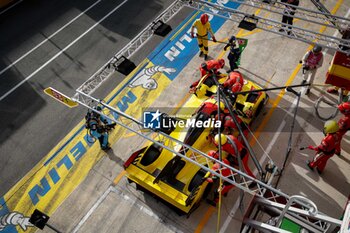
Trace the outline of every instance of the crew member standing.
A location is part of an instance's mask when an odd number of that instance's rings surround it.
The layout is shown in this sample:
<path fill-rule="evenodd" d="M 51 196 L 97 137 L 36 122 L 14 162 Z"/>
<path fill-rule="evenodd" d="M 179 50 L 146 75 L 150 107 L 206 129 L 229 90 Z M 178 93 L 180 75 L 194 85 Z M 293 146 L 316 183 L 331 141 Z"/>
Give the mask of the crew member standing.
<path fill-rule="evenodd" d="M 237 138 L 232 135 L 227 135 L 221 134 L 220 140 L 222 146 L 222 150 L 228 153 L 229 155 L 225 158 L 230 162 L 231 166 L 235 166 L 236 167 L 239 165 L 238 160 L 238 156 L 240 156 L 240 157 L 242 161 L 244 170 L 245 170 L 248 175 L 254 178 L 256 178 L 255 176 L 249 167 L 248 163 L 249 155 L 248 151 L 247 150 L 244 146 Z M 219 144 L 219 134 L 217 134 L 214 138 L 214 143 L 217 147 Z M 236 152 L 235 147 L 237 148 L 239 155 Z"/>
<path fill-rule="evenodd" d="M 115 124 L 110 124 L 109 126 L 107 119 L 106 119 L 102 116 L 96 112 L 90 111 L 89 111 L 86 116 L 86 123 L 85 125 L 88 130 L 89 134 L 93 137 L 99 140 L 100 146 L 102 150 L 109 150 L 110 148 L 108 140 L 109 134 L 108 136 L 108 131 L 112 128 L 114 128 Z M 100 111 L 102 111 L 100 107 L 95 108 Z"/>
<path fill-rule="evenodd" d="M 196 34 L 198 42 L 198 45 L 200 49 L 200 53 L 199 56 L 205 55 L 204 56 L 205 61 L 208 57 L 208 33 L 210 33 L 213 41 L 216 42 L 216 39 L 212 30 L 211 27 L 209 20 L 209 16 L 206 14 L 202 14 L 199 19 L 196 20 L 193 24 L 191 28 L 191 37 L 194 38 L 194 28 L 196 28 L 197 32 Z"/>
<path fill-rule="evenodd" d="M 215 190 L 214 191 L 212 200 L 208 198 L 206 201 L 210 204 L 215 207 L 219 201 L 219 196 L 220 194 L 226 197 L 229 191 L 235 186 L 229 182 L 228 182 L 224 180 L 221 185 Z M 230 169 L 226 167 L 222 167 L 219 163 L 215 163 L 211 168 L 213 170 L 219 173 L 221 173 L 221 175 L 229 178 L 232 179 L 233 175 L 233 174 Z M 214 174 L 210 174 L 208 178 L 206 179 L 208 183 L 213 183 L 217 178 Z M 227 159 L 222 159 L 222 162 L 227 165 L 231 165 Z M 207 155 L 211 156 L 212 151 L 210 151 Z M 214 152 L 215 153 L 217 154 L 218 153 Z M 215 158 L 218 159 L 217 157 Z"/>
<path fill-rule="evenodd" d="M 287 30 L 287 34 L 290 35 L 293 23 L 293 17 L 295 13 L 296 8 L 292 6 L 298 6 L 299 4 L 299 0 L 282 0 L 280 1 L 288 4 L 290 5 L 285 5 L 285 8 L 283 12 L 282 23 L 290 25 Z M 282 32 L 285 32 L 285 25 L 282 25 L 281 29 L 278 31 Z"/>
<path fill-rule="evenodd" d="M 335 154 L 339 155 L 340 157 L 341 151 L 341 144 L 342 138 L 350 128 L 350 104 L 349 102 L 345 102 L 337 106 L 339 110 L 344 116 L 338 120 L 339 132 L 340 139 L 339 140 L 339 146 L 336 151 Z"/>
<path fill-rule="evenodd" d="M 315 45 L 312 50 L 308 51 L 304 56 L 302 59 L 303 73 L 303 83 L 306 83 L 308 80 L 308 83 L 312 84 L 314 80 L 317 69 L 322 66 L 323 62 L 323 58 L 322 47 L 317 45 Z M 305 94 L 308 95 L 310 92 L 311 85 L 309 85 L 307 90 Z"/>
<path fill-rule="evenodd" d="M 227 71 L 227 73 L 233 71 L 238 68 L 238 67 L 237 63 L 240 57 L 241 53 L 240 49 L 236 45 L 236 40 L 235 36 L 233 36 L 229 39 L 229 43 L 224 47 L 225 52 L 228 49 L 226 48 L 230 48 L 230 50 L 227 58 L 228 58 L 230 66 L 230 70 Z"/>
<path fill-rule="evenodd" d="M 325 123 L 324 128 L 324 134 L 327 135 L 323 139 L 320 145 L 316 147 L 310 146 L 308 146 L 308 148 L 316 151 L 317 153 L 312 161 L 308 161 L 307 165 L 312 171 L 315 167 L 320 175 L 323 171 L 329 158 L 331 158 L 335 153 L 338 149 L 340 152 L 339 144 L 340 146 L 340 137 L 338 132 L 339 128 L 337 122 L 333 121 L 335 120 L 330 120 Z"/>

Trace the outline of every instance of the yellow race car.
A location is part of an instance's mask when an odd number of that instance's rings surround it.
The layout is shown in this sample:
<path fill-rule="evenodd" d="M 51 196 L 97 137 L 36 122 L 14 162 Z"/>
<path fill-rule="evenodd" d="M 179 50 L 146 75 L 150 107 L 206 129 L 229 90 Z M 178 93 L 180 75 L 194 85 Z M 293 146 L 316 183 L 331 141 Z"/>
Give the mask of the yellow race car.
<path fill-rule="evenodd" d="M 213 164 L 203 156 L 199 156 L 183 148 L 178 144 L 163 137 L 155 138 L 162 146 L 153 143 L 137 151 L 131 155 L 124 165 L 129 182 L 135 182 L 138 188 L 149 192 L 175 207 L 179 212 L 189 214 L 198 207 L 202 198 L 209 194 L 208 183 L 205 178 L 208 174 L 204 167 L 211 168 Z M 210 141 L 210 135 L 213 124 L 209 127 L 197 127 L 196 125 L 187 127 L 180 127 L 179 125 L 169 131 L 164 131 L 172 137 L 186 144 L 206 153 L 211 150 L 217 150 L 216 146 Z M 252 93 L 244 95 L 238 95 L 234 106 L 244 121 L 249 124 L 262 108 L 266 102 L 268 97 L 265 93 Z M 187 118 L 197 121 L 203 121 L 208 119 L 201 119 L 202 115 L 197 113 L 188 113 L 189 109 L 197 108 L 209 98 L 204 96 L 200 97 L 193 95 L 178 112 L 179 115 L 194 114 L 193 116 Z M 174 151 L 181 153 L 188 157 L 196 156 L 196 160 L 200 165 L 189 162 L 172 152 L 162 147 L 168 147 Z M 243 87 L 243 91 L 261 88 L 248 80 Z"/>
<path fill-rule="evenodd" d="M 234 107 L 240 117 L 246 124 L 250 125 L 252 121 L 261 111 L 264 106 L 267 102 L 269 97 L 265 92 L 251 92 L 253 93 L 239 94 L 230 99 Z M 217 86 L 214 81 L 212 77 L 205 75 L 197 82 L 195 86 L 191 86 L 191 92 L 199 99 L 203 102 L 209 97 L 215 95 L 217 92 Z M 243 84 L 239 92 L 243 92 L 262 89 L 261 87 L 254 83 L 248 80 L 243 79 L 241 83 Z M 229 78 L 227 74 L 218 74 L 216 77 L 220 84 L 224 84 Z M 229 74 L 237 75 L 243 78 L 243 75 L 238 72 L 233 72 Z M 232 93 L 226 92 L 227 97 L 232 97 Z M 224 88 L 225 92 L 227 90 Z"/>
<path fill-rule="evenodd" d="M 154 143 L 132 154 L 128 160 L 124 163 L 124 167 L 127 172 L 128 181 L 136 183 L 137 188 L 151 193 L 157 196 L 174 207 L 179 214 L 184 213 L 188 215 L 194 211 L 199 205 L 208 184 L 204 178 L 208 172 L 199 166 L 185 160 L 171 152 Z M 210 161 L 200 156 L 197 160 L 200 164 L 207 167 L 211 167 L 213 165 L 206 162 Z M 169 140 L 159 140 L 163 145 L 171 147 Z M 206 142 L 205 134 L 201 134 L 199 140 L 196 142 Z M 174 149 L 180 151 L 181 149 L 175 147 Z M 195 142 L 193 147 L 198 147 Z"/>

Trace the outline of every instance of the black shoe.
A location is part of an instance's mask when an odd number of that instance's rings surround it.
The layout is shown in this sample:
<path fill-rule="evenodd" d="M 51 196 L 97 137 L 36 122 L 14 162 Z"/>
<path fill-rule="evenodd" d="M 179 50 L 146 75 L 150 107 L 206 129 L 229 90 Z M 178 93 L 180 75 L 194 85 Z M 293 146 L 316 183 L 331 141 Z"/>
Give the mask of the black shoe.
<path fill-rule="evenodd" d="M 204 60 L 207 60 L 208 59 L 208 55 L 206 53 L 204 56 Z"/>
<path fill-rule="evenodd" d="M 320 171 L 318 167 L 316 169 L 319 175 L 323 174 L 322 173 L 322 171 Z"/>
<path fill-rule="evenodd" d="M 308 161 L 307 164 L 308 168 L 312 171 L 314 171 L 314 169 L 311 165 L 310 163 L 312 162 Z"/>
<path fill-rule="evenodd" d="M 201 51 L 200 50 L 199 57 L 203 56 L 203 52 Z"/>
<path fill-rule="evenodd" d="M 109 146 L 105 146 L 107 147 L 102 147 L 100 148 L 104 151 L 107 151 L 111 149 L 111 147 Z"/>
<path fill-rule="evenodd" d="M 287 34 L 290 35 L 291 35 L 291 31 L 288 31 Z"/>
<path fill-rule="evenodd" d="M 206 202 L 211 205 L 215 207 L 216 207 L 216 202 L 212 200 L 206 199 Z"/>
<path fill-rule="evenodd" d="M 307 83 L 307 80 L 303 80 L 301 84 L 303 85 Z"/>

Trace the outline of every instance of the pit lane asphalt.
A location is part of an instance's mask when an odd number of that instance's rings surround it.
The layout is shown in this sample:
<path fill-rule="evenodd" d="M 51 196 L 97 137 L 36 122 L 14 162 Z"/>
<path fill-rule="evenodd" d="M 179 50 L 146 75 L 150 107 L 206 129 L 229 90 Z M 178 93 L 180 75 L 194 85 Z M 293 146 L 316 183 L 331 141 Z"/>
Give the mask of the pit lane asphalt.
<path fill-rule="evenodd" d="M 50 86 L 70 96 L 74 94 L 76 88 L 88 78 L 109 59 L 123 47 L 159 14 L 171 4 L 170 0 L 153 1 L 149 0 L 129 0 L 64 52 L 0 102 L 0 152 L 0 195 L 2 196 L 32 168 L 41 159 L 83 118 L 85 113 L 81 108 L 69 109 L 44 94 L 43 89 Z M 0 70 L 3 70 L 17 59 L 54 33 L 71 20 L 96 2 L 98 0 L 50 1 L 37 0 L 35 1 L 25 1 L 0 16 Z M 41 66 L 124 1 L 114 1 L 102 0 L 65 28 L 24 58 L 0 75 L 0 96 L 2 96 L 21 81 L 33 73 Z M 124 79 L 124 75 L 119 75 L 114 79 L 109 81 L 97 94 L 103 97 Z M 158 44 L 159 38 L 139 52 L 133 61 L 137 64 Z"/>

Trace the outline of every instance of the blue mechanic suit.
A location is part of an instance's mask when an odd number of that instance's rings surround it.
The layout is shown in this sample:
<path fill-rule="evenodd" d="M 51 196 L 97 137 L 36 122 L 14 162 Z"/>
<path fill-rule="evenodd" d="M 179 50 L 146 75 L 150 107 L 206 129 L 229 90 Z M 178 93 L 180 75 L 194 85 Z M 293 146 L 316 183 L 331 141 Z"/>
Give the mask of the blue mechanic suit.
<path fill-rule="evenodd" d="M 108 124 L 108 121 L 101 116 L 96 116 L 92 118 L 91 118 L 88 123 L 89 124 L 90 132 L 91 136 L 99 140 L 100 146 L 102 150 L 106 150 L 110 149 L 108 141 L 108 133 L 105 124 Z"/>
<path fill-rule="evenodd" d="M 240 57 L 241 53 L 240 49 L 237 47 L 236 46 L 236 39 L 233 35 L 229 40 L 229 42 L 224 48 L 224 49 L 226 52 L 227 48 L 230 48 L 230 51 L 227 58 L 228 58 L 230 66 L 230 71 L 233 71 L 238 68 L 238 67 L 237 63 Z"/>

